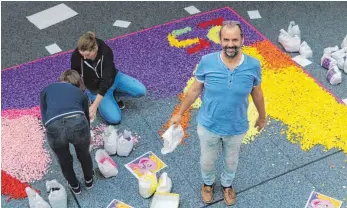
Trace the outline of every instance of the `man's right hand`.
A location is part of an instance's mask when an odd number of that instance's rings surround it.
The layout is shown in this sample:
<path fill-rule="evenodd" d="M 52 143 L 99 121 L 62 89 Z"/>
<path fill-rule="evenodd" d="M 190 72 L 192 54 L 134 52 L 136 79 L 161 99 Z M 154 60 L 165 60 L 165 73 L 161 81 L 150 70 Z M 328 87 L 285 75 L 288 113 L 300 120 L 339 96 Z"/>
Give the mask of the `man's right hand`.
<path fill-rule="evenodd" d="M 179 111 L 174 115 L 172 117 L 170 121 L 170 126 L 175 125 L 175 127 L 176 127 L 181 124 L 182 117 L 184 112 L 192 105 L 199 96 L 201 93 L 203 89 L 204 84 L 200 82 L 196 80 L 195 80 L 189 89 L 185 96 L 184 100 L 181 105 Z"/>
<path fill-rule="evenodd" d="M 172 117 L 170 121 L 170 126 L 175 125 L 176 128 L 179 124 L 180 125 L 182 119 L 182 115 L 178 114 L 176 114 L 173 116 Z"/>

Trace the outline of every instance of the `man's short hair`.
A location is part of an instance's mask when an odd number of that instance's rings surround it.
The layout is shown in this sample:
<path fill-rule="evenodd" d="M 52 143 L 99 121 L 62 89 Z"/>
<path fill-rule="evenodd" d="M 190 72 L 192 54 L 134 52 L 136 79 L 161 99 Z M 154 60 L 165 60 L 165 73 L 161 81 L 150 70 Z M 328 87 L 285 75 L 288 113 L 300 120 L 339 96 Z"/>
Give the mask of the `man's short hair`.
<path fill-rule="evenodd" d="M 230 20 L 226 21 L 223 21 L 221 28 L 219 32 L 219 37 L 221 41 L 221 32 L 223 28 L 232 28 L 236 26 L 240 29 L 240 33 L 242 38 L 243 38 L 243 31 L 242 29 L 239 21 L 235 21 Z"/>
<path fill-rule="evenodd" d="M 85 91 L 85 86 L 78 72 L 74 70 L 69 69 L 69 70 L 64 71 L 59 77 L 59 81 L 62 82 L 66 82 L 70 83 L 75 86 L 79 88 L 83 91 Z"/>

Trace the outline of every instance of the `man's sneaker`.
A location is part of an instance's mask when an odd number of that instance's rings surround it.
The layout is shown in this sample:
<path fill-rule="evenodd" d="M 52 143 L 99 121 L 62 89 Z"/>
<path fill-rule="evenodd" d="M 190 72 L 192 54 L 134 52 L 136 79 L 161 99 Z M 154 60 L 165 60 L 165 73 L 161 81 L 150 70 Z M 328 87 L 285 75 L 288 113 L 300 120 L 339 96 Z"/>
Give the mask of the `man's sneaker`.
<path fill-rule="evenodd" d="M 231 206 L 235 204 L 236 200 L 236 194 L 232 187 L 232 186 L 228 187 L 223 187 L 223 189 L 224 201 L 227 206 Z"/>
<path fill-rule="evenodd" d="M 201 189 L 201 193 L 202 199 L 205 204 L 209 204 L 212 203 L 213 199 L 213 194 L 214 188 L 213 186 L 215 185 L 209 186 L 204 184 Z"/>
<path fill-rule="evenodd" d="M 117 101 L 117 103 L 119 107 L 121 110 L 125 108 L 125 105 L 123 101 L 122 100 L 118 100 L 120 101 Z"/>
<path fill-rule="evenodd" d="M 81 192 L 80 184 L 78 183 L 77 187 L 72 187 L 69 183 L 69 186 L 73 193 L 76 195 L 80 194 Z"/>

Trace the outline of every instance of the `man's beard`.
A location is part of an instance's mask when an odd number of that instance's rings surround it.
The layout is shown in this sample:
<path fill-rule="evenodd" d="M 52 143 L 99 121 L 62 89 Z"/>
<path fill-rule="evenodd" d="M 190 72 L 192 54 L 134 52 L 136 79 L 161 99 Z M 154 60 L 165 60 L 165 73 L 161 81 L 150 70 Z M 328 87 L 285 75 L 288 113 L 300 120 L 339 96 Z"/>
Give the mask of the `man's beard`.
<path fill-rule="evenodd" d="M 234 46 L 235 47 L 224 47 L 223 50 L 226 56 L 231 59 L 235 57 L 239 52 L 241 48 L 242 47 L 238 47 Z M 228 52 L 228 49 L 234 49 L 234 51 L 232 52 Z"/>

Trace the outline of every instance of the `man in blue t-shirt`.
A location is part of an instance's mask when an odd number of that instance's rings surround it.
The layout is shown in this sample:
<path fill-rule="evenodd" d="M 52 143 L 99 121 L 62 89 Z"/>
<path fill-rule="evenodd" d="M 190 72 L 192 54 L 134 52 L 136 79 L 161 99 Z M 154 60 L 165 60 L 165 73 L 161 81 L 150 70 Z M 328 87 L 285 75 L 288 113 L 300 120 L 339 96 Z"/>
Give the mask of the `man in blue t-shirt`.
<path fill-rule="evenodd" d="M 203 91 L 202 105 L 197 116 L 198 127 L 197 132 L 200 140 L 201 152 L 200 162 L 202 177 L 204 184 L 201 191 L 203 201 L 207 204 L 213 202 L 213 191 L 215 180 L 215 163 L 217 159 L 220 143 L 222 143 L 223 149 L 223 168 L 221 176 L 221 183 L 223 187 L 224 199 L 225 203 L 229 206 L 233 205 L 236 200 L 236 194 L 232 187 L 232 182 L 234 178 L 238 163 L 239 150 L 243 139 L 249 127 L 247 114 L 248 108 L 248 99 L 250 94 L 258 111 L 259 116 L 256 122 L 256 127 L 260 130 L 264 128 L 265 122 L 265 111 L 263 93 L 261 87 L 261 69 L 259 61 L 242 53 L 241 50 L 244 40 L 242 29 L 239 22 L 233 21 L 224 21 L 220 31 L 220 39 L 223 50 L 203 56 L 196 71 L 196 79 L 187 93 L 178 113 L 172 117 L 171 124 L 180 124 L 183 113 L 191 106 Z"/>

